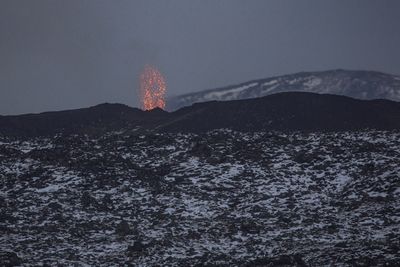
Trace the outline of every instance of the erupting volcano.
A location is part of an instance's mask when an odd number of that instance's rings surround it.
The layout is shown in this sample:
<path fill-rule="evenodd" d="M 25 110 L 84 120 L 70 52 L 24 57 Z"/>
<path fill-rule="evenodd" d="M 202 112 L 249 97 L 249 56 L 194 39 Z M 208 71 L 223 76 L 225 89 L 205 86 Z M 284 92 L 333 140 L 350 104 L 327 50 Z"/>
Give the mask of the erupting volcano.
<path fill-rule="evenodd" d="M 141 105 L 144 110 L 149 110 L 159 107 L 157 108 L 165 109 L 165 101 L 166 83 L 162 75 L 154 66 L 146 65 L 144 70 L 140 76 L 140 89 Z"/>

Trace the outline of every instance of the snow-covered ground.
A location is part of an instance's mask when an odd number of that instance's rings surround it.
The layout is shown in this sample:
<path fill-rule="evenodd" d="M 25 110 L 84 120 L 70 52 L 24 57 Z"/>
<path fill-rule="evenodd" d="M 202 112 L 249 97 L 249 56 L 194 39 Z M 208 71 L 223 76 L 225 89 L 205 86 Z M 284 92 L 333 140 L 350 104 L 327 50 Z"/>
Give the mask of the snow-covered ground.
<path fill-rule="evenodd" d="M 396 265 L 400 260 L 400 133 L 393 132 L 293 133 L 240 133 L 224 129 L 203 134 L 138 134 L 131 132 L 110 133 L 99 138 L 83 135 L 60 136 L 19 140 L 0 137 L 1 220 L 0 259 L 28 266 L 48 265 L 107 266 L 205 266 L 274 266 L 278 264 L 319 266 Z"/>

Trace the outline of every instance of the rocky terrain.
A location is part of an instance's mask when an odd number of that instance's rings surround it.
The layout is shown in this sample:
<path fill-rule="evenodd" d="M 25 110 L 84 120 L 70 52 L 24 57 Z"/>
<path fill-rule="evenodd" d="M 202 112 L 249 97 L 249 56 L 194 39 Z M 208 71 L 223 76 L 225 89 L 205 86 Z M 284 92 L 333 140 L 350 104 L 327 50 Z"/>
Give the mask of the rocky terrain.
<path fill-rule="evenodd" d="M 211 101 L 215 100 L 222 101 L 236 100 L 254 98 L 284 92 L 290 92 L 294 91 L 341 95 L 359 99 L 369 100 L 374 99 L 386 99 L 396 101 L 400 101 L 400 76 L 393 75 L 374 71 L 357 71 L 337 69 L 317 72 L 304 72 L 262 79 L 245 82 L 241 84 L 229 86 L 171 97 L 168 102 L 168 109 L 173 110 L 186 106 L 190 106 L 194 103 Z"/>
<path fill-rule="evenodd" d="M 248 133 L 222 129 L 203 133 L 147 133 L 126 128 L 117 131 L 108 131 L 103 135 L 79 134 L 57 134 L 45 137 L 0 137 L 0 261 L 2 266 L 232 266 L 399 266 L 400 260 L 400 131 L 316 132 L 312 133 L 264 131 Z"/>

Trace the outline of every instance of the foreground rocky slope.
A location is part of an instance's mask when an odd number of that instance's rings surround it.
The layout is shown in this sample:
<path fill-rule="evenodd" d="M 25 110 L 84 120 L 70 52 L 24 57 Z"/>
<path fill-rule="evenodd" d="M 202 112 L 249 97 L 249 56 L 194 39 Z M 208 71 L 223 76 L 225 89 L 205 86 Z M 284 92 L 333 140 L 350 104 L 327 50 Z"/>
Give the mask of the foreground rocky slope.
<path fill-rule="evenodd" d="M 11 265 L 40 266 L 70 265 L 85 266 L 280 266 L 394 266 L 400 262 L 400 133 L 378 131 L 293 134 L 274 132 L 242 133 L 224 130 L 199 134 L 146 134 L 129 131 L 110 132 L 100 137 L 85 135 L 57 135 L 50 138 L 19 138 L 1 137 L 0 144 L 0 211 L 0 261 Z"/>
<path fill-rule="evenodd" d="M 302 92 L 310 92 L 324 94 L 330 94 L 341 95 L 359 99 L 369 100 L 374 99 L 384 99 L 400 101 L 400 76 L 393 75 L 374 71 L 357 71 L 337 69 L 317 72 L 304 72 L 263 79 L 255 80 L 236 85 L 180 95 L 172 98 L 168 101 L 168 109 L 173 110 L 196 103 L 216 100 L 221 101 L 225 101 L 255 98 L 283 92 L 291 92 L 295 91 Z"/>

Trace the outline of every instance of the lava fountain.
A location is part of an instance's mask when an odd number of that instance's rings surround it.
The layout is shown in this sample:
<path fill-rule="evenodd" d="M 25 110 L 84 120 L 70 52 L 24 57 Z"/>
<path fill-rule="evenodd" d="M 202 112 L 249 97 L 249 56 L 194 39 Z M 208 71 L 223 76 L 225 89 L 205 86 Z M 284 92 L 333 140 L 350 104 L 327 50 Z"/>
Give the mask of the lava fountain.
<path fill-rule="evenodd" d="M 164 109 L 166 104 L 165 102 L 166 84 L 165 80 L 161 73 L 154 66 L 146 65 L 143 71 L 140 76 L 140 93 L 141 105 L 144 110 L 150 110 L 158 107 L 159 108 Z"/>

